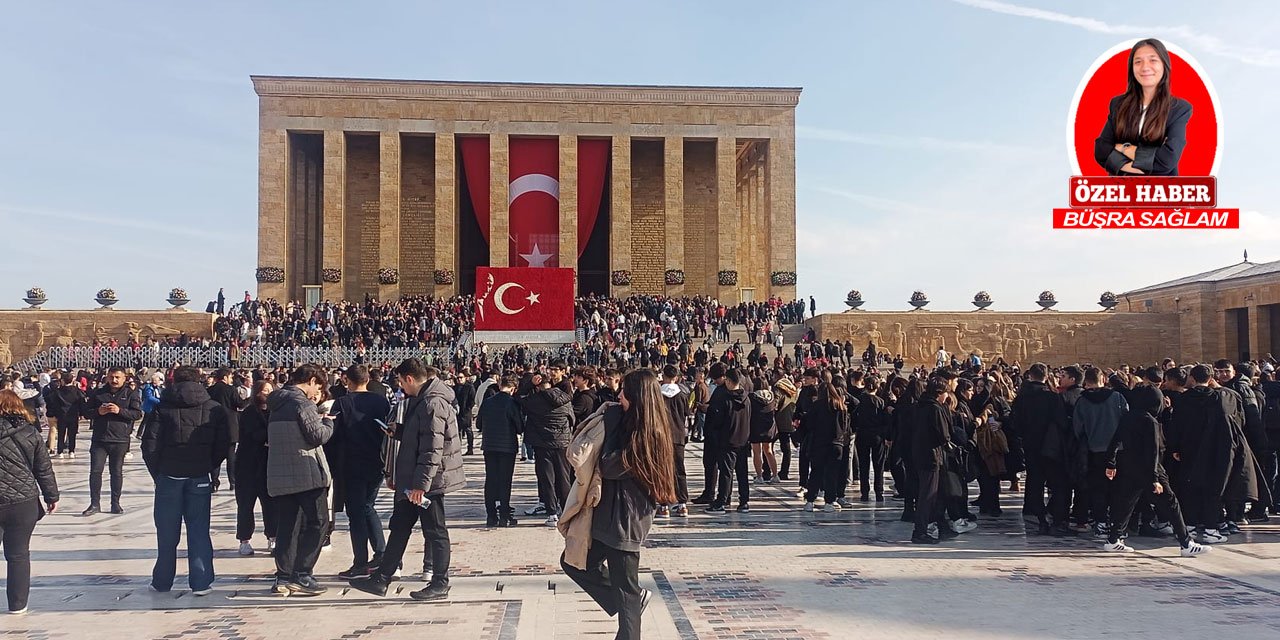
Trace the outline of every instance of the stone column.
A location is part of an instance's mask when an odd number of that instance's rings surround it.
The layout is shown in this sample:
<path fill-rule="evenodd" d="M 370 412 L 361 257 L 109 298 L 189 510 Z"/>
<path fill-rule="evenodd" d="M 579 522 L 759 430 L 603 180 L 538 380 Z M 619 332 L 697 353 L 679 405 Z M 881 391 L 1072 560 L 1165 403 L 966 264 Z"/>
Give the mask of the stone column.
<path fill-rule="evenodd" d="M 772 268 L 769 248 L 772 242 L 772 226 L 769 217 L 768 201 L 765 188 L 766 178 L 766 160 L 762 158 L 754 164 L 751 183 L 753 187 L 752 202 L 752 222 L 755 232 L 755 242 L 751 245 L 755 258 L 755 273 L 752 278 L 757 289 L 756 301 L 767 300 L 771 293 L 772 280 L 771 275 Z"/>
<path fill-rule="evenodd" d="M 796 271 L 796 217 L 794 120 L 782 126 L 776 127 L 773 136 L 768 142 L 766 173 L 767 178 L 765 203 L 769 225 L 769 250 L 768 271 Z M 775 286 L 770 285 L 770 293 L 788 301 L 795 299 L 797 294 L 797 285 Z"/>
<path fill-rule="evenodd" d="M 438 122 L 434 145 L 435 153 L 434 235 L 435 249 L 435 263 L 431 269 L 447 269 L 455 272 L 454 283 L 449 285 L 435 285 L 433 290 L 436 296 L 448 297 L 456 294 L 458 290 L 458 264 L 455 232 L 457 216 L 456 186 L 456 141 L 453 122 Z"/>
<path fill-rule="evenodd" d="M 380 180 L 379 184 L 380 222 L 380 245 L 379 252 L 380 262 L 376 267 L 379 272 L 384 268 L 399 269 L 400 259 L 401 153 L 401 140 L 398 126 L 391 126 L 391 130 L 382 132 L 380 136 Z M 394 300 L 399 298 L 399 283 L 387 285 L 378 284 L 379 300 Z M 390 121 L 390 125 L 397 125 L 397 121 Z"/>
<path fill-rule="evenodd" d="M 578 178 L 578 136 L 572 133 L 561 133 L 559 137 L 559 233 L 558 266 L 568 268 L 574 268 L 576 273 L 578 253 Z"/>
<path fill-rule="evenodd" d="M 678 269 L 682 271 L 686 269 L 684 240 L 685 224 L 683 207 L 684 201 L 684 144 L 682 136 L 667 136 L 664 140 L 665 241 L 665 269 Z M 665 289 L 667 295 L 680 296 L 685 295 L 685 284 L 667 285 Z"/>
<path fill-rule="evenodd" d="M 631 139 L 628 131 L 629 125 L 623 125 L 616 130 L 612 140 L 611 174 L 610 245 L 610 293 L 616 297 L 625 297 L 630 294 L 631 289 L 630 285 L 620 286 L 612 285 L 612 271 L 631 271 L 631 198 L 632 188 L 631 165 Z"/>
<path fill-rule="evenodd" d="M 323 237 L 321 269 L 342 268 L 345 262 L 344 249 L 344 228 L 346 147 L 345 133 L 341 130 L 325 130 L 323 143 L 324 155 L 323 196 Z M 345 298 L 345 281 L 355 281 L 359 274 L 345 272 L 341 273 L 343 282 L 331 283 L 322 282 L 321 298 L 337 301 Z"/>
<path fill-rule="evenodd" d="M 504 267 L 510 266 L 509 245 L 510 241 L 509 218 L 509 136 L 500 126 L 496 126 L 490 136 L 490 247 L 489 266 Z"/>
<path fill-rule="evenodd" d="M 264 129 L 259 131 L 259 203 L 257 267 L 274 267 L 286 270 L 286 279 L 292 281 L 298 276 L 287 271 L 291 265 L 288 259 L 289 245 L 287 184 L 289 156 L 288 133 L 283 129 Z M 260 298 L 273 298 L 284 303 L 290 298 L 287 282 L 277 283 L 258 283 L 257 293 Z"/>
<path fill-rule="evenodd" d="M 1249 342 L 1248 347 L 1250 359 L 1260 359 L 1262 355 L 1270 350 L 1269 325 L 1267 308 L 1253 303 L 1245 309 L 1248 314 L 1247 323 L 1249 334 Z M 1268 331 L 1264 337 L 1264 330 Z"/>
<path fill-rule="evenodd" d="M 739 238 L 741 222 L 738 213 L 738 197 L 736 181 L 736 140 L 732 137 L 723 135 L 717 138 L 716 154 L 717 178 L 718 260 L 717 271 L 734 270 L 738 271 L 739 282 L 730 286 L 720 286 L 717 278 L 717 299 L 723 304 L 730 305 L 737 304 L 739 295 L 738 287 L 742 285 L 743 272 L 739 258 Z"/>

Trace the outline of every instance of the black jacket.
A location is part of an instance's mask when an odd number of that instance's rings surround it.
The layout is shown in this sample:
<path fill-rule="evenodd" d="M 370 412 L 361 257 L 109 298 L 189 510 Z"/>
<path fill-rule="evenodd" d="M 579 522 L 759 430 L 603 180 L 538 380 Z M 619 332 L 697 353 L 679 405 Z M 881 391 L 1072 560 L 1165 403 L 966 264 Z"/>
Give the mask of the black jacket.
<path fill-rule="evenodd" d="M 849 410 L 845 409 L 839 409 L 833 406 L 820 392 L 807 413 L 806 422 L 808 432 L 806 440 L 815 452 L 824 451 L 831 447 L 845 447 L 849 443 L 852 433 Z"/>
<path fill-rule="evenodd" d="M 1122 172 L 1121 167 L 1130 161 L 1127 156 L 1115 149 L 1115 143 L 1128 143 L 1136 145 L 1133 166 L 1148 175 L 1177 176 L 1179 161 L 1186 143 L 1186 128 L 1194 110 L 1188 101 L 1174 97 L 1168 114 L 1165 137 L 1158 144 L 1135 138 L 1120 139 L 1116 136 L 1115 122 L 1123 94 L 1113 98 L 1109 105 L 1108 116 L 1102 132 L 1095 141 L 1095 161 L 1111 175 L 1136 175 Z"/>
<path fill-rule="evenodd" d="M 458 409 L 458 417 L 459 427 L 464 430 L 470 429 L 472 423 L 472 412 L 474 411 L 476 402 L 476 387 L 470 383 L 462 383 L 454 385 L 454 391 Z"/>
<path fill-rule="evenodd" d="M 771 389 L 764 388 L 756 391 L 749 395 L 750 407 L 750 443 L 768 443 L 777 438 L 777 426 L 774 419 L 776 406 Z"/>
<path fill-rule="evenodd" d="M 484 400 L 477 415 L 477 426 L 483 434 L 482 450 L 487 453 L 498 453 L 514 455 L 519 449 L 518 436 L 523 430 L 523 418 L 516 400 L 511 394 L 500 392 Z"/>
<path fill-rule="evenodd" d="M 268 450 L 267 446 L 269 417 L 267 411 L 251 405 L 243 411 L 240 417 L 240 431 L 235 463 L 238 485 L 258 487 L 265 491 Z M 252 481 L 254 484 L 244 484 Z"/>
<path fill-rule="evenodd" d="M 525 398 L 521 403 L 526 417 L 525 432 L 526 443 L 533 447 L 544 448 L 566 448 L 570 444 L 575 419 L 571 403 L 572 397 L 560 388 L 552 387 L 547 389 L 535 391 Z"/>
<path fill-rule="evenodd" d="M 888 416 L 884 400 L 873 394 L 867 393 L 865 389 L 859 388 L 854 390 L 854 395 L 857 400 L 857 405 L 853 413 L 854 432 L 861 438 L 874 436 L 879 437 L 886 437 L 889 431 Z"/>
<path fill-rule="evenodd" d="M 657 505 L 645 489 L 634 480 L 622 461 L 622 453 L 627 441 L 627 435 L 621 424 L 622 410 L 620 405 L 612 405 L 604 410 L 605 435 L 597 468 L 602 480 L 601 498 L 593 513 L 591 533 L 593 539 L 613 548 L 630 552 L 639 552 L 646 539 L 652 524 Z"/>
<path fill-rule="evenodd" d="M 1145 385 L 1134 388 L 1129 395 L 1129 409 L 1120 422 L 1108 450 L 1107 468 L 1117 469 L 1116 481 L 1129 486 L 1149 485 L 1155 482 L 1168 483 L 1168 477 L 1162 464 L 1164 445 L 1162 430 L 1156 417 L 1163 408 L 1163 396 L 1157 388 Z"/>
<path fill-rule="evenodd" d="M 59 421 L 59 425 L 65 427 L 78 426 L 83 410 L 83 405 L 86 400 L 85 394 L 73 383 L 66 385 L 60 386 L 51 393 L 47 399 L 47 410 L 49 417 L 55 418 Z"/>
<path fill-rule="evenodd" d="M 83 414 L 91 421 L 92 441 L 100 443 L 130 443 L 134 423 L 143 417 L 140 394 L 124 386 L 114 392 L 105 386 L 91 392 L 83 405 Z M 101 405 L 113 403 L 119 407 L 119 414 L 98 415 L 98 410 Z"/>
<path fill-rule="evenodd" d="M 20 504 L 43 497 L 46 504 L 59 501 L 59 492 L 47 449 L 36 428 L 21 417 L 5 416 L 0 418 L 0 508 Z"/>
<path fill-rule="evenodd" d="M 952 423 L 951 410 L 939 403 L 937 397 L 926 395 L 915 406 L 911 413 L 912 423 L 911 449 L 912 469 L 919 471 L 943 469 L 944 449 L 949 441 Z"/>
<path fill-rule="evenodd" d="M 572 404 L 576 422 L 580 423 L 593 413 L 600 406 L 601 402 L 596 389 L 589 387 L 588 388 L 574 391 L 572 395 Z"/>
<path fill-rule="evenodd" d="M 1262 404 L 1259 400 L 1258 394 L 1252 386 L 1249 380 L 1238 374 L 1225 385 L 1240 395 L 1244 412 L 1244 423 L 1243 428 L 1249 444 L 1255 453 L 1264 451 L 1270 448 L 1269 440 L 1262 416 Z"/>
<path fill-rule="evenodd" d="M 333 410 L 337 415 L 335 422 L 335 435 L 329 442 L 336 440 L 343 444 L 343 454 L 342 471 L 350 478 L 377 478 L 382 476 L 383 470 L 382 450 L 386 440 L 386 434 L 376 420 L 386 421 L 391 409 L 389 401 L 382 395 L 366 391 L 349 393 L 336 401 Z"/>
<path fill-rule="evenodd" d="M 748 444 L 750 433 L 750 411 L 745 390 L 741 388 L 731 391 L 725 385 L 719 385 L 711 395 L 704 430 L 708 448 L 721 451 L 740 448 Z"/>
<path fill-rule="evenodd" d="M 208 396 L 226 409 L 228 430 L 232 442 L 239 442 L 239 431 L 238 420 L 240 411 L 249 404 L 249 398 L 242 399 L 235 387 L 220 381 L 208 388 Z"/>
<path fill-rule="evenodd" d="M 226 459 L 230 445 L 227 411 L 221 404 L 211 398 L 203 385 L 198 382 L 189 381 L 177 383 L 166 388 L 156 409 L 156 417 L 152 426 L 146 430 L 142 444 L 143 457 L 151 473 L 177 478 L 197 478 L 208 474 Z"/>
<path fill-rule="evenodd" d="M 671 432 L 673 445 L 681 446 L 687 443 L 687 430 L 686 426 L 687 418 L 690 413 L 691 395 L 691 390 L 679 383 L 661 384 L 661 392 L 663 396 L 671 418 Z"/>
<path fill-rule="evenodd" d="M 1061 460 L 1063 439 L 1066 433 L 1066 414 L 1063 399 L 1043 382 L 1028 381 L 1023 384 L 1012 404 L 1011 421 L 1012 430 L 1020 440 L 1029 464 L 1037 464 L 1041 456 L 1055 460 Z M 1006 434 L 1011 430 L 1006 426 Z"/>

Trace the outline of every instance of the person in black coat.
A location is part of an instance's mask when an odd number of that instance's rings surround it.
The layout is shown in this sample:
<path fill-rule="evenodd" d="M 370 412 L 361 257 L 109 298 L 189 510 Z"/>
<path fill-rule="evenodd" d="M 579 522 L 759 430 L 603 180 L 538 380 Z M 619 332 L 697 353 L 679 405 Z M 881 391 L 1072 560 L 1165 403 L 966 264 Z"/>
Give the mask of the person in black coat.
<path fill-rule="evenodd" d="M 60 458 L 67 456 L 74 458 L 80 420 L 84 412 L 83 405 L 86 401 L 86 396 L 76 383 L 74 375 L 68 370 L 62 374 L 61 384 L 53 393 L 49 403 L 51 417 L 57 417 L 57 444 L 56 455 Z"/>
<path fill-rule="evenodd" d="M 31 575 L 29 543 L 37 522 L 42 516 L 41 497 L 49 514 L 56 510 L 59 499 L 59 491 L 46 446 L 33 423 L 35 419 L 15 392 L 7 389 L 0 391 L 0 530 L 3 534 L 3 549 L 7 562 L 7 587 L 8 609 L 10 613 L 21 613 L 27 609 Z"/>
<path fill-rule="evenodd" d="M 1024 451 L 1028 473 L 1024 481 L 1023 514 L 1037 517 L 1040 534 L 1075 535 L 1067 524 L 1069 509 L 1069 482 L 1061 456 L 1061 445 L 1067 437 L 1067 417 L 1063 398 L 1046 385 L 1047 367 L 1042 363 L 1034 363 L 1027 371 L 1024 382 L 1012 404 L 1010 421 Z M 1050 500 L 1046 510 L 1045 497 L 1046 487 L 1050 492 Z"/>
<path fill-rule="evenodd" d="M 181 366 L 174 370 L 173 384 L 166 388 L 156 409 L 153 424 L 146 430 L 142 444 L 143 457 L 155 483 L 154 516 L 157 540 L 157 558 L 152 572 L 151 587 L 158 592 L 167 592 L 172 588 L 176 572 L 177 547 L 185 524 L 187 544 L 188 582 L 194 596 L 208 595 L 214 579 L 213 548 L 210 533 L 212 473 L 225 459 L 230 447 L 227 410 L 211 398 L 203 384 L 200 370 L 191 366 Z"/>
<path fill-rule="evenodd" d="M 887 451 L 884 444 L 887 431 L 888 414 L 884 400 L 875 395 L 875 380 L 869 380 L 873 388 L 868 388 L 862 371 L 854 371 L 850 377 L 853 394 L 858 401 L 853 417 L 855 440 L 859 470 L 859 477 L 862 501 L 868 501 L 873 483 L 877 502 L 884 502 L 884 466 L 887 455 Z"/>
<path fill-rule="evenodd" d="M 829 371 L 824 371 L 822 381 L 818 385 L 816 398 L 806 415 L 807 443 L 810 450 L 809 457 L 810 466 L 806 488 L 804 510 L 813 512 L 818 494 L 822 493 L 825 501 L 824 510 L 833 511 L 841 508 L 837 501 L 839 497 L 841 478 L 840 460 L 844 457 L 844 450 L 851 436 L 847 395 L 842 387 L 836 385 Z"/>
<path fill-rule="evenodd" d="M 1238 395 L 1228 390 L 1214 389 L 1208 385 L 1211 375 L 1209 367 L 1197 364 L 1190 372 L 1189 381 L 1191 385 L 1179 398 L 1171 422 L 1179 437 L 1174 455 L 1183 465 L 1180 491 L 1187 503 L 1186 520 L 1195 526 L 1202 542 L 1221 542 L 1225 540 L 1223 509 L 1224 496 L 1230 487 L 1237 446 L 1242 444 L 1234 436 L 1233 422 L 1240 406 Z"/>
<path fill-rule="evenodd" d="M 266 379 L 255 382 L 250 400 L 250 405 L 243 411 L 239 421 L 239 438 L 235 465 L 237 481 L 235 492 L 237 507 L 236 533 L 242 555 L 250 555 L 254 552 L 250 543 L 255 527 L 255 504 L 261 504 L 263 531 L 268 541 L 267 552 L 273 551 L 278 524 L 274 504 L 267 492 L 266 484 L 268 451 L 268 432 L 269 416 L 266 400 L 276 387 Z"/>
<path fill-rule="evenodd" d="M 518 384 L 516 376 L 503 376 L 495 386 L 498 392 L 487 399 L 480 407 L 477 418 L 477 427 L 483 435 L 482 446 L 485 468 L 484 495 L 487 527 L 514 527 L 517 523 L 511 503 L 511 491 L 516 453 L 519 448 L 518 437 L 523 429 L 523 419 L 518 404 L 513 395 Z"/>
<path fill-rule="evenodd" d="M 128 452 L 135 422 L 143 417 L 140 394 L 126 386 L 127 375 L 122 367 L 112 367 L 107 373 L 107 383 L 90 394 L 83 406 L 84 414 L 90 419 L 92 432 L 90 476 L 89 483 L 90 505 L 81 515 L 88 517 L 101 512 L 100 500 L 103 470 L 110 464 L 111 513 L 123 514 L 124 510 L 120 502 L 123 489 L 125 456 Z"/>
<path fill-rule="evenodd" d="M 213 375 L 215 383 L 208 388 L 209 396 L 225 408 L 227 413 L 231 445 L 227 454 L 227 475 L 230 488 L 234 491 L 237 480 L 235 473 L 236 452 L 235 447 L 239 440 L 239 414 L 248 404 L 248 399 L 242 399 L 233 384 L 233 374 L 230 369 L 222 368 L 215 371 Z M 213 473 L 213 491 L 217 491 L 221 484 L 220 479 L 221 465 Z"/>
<path fill-rule="evenodd" d="M 389 432 L 383 427 L 392 409 L 385 395 L 368 391 L 370 376 L 366 365 L 358 364 L 347 368 L 343 375 L 347 393 L 336 400 L 332 411 L 335 415 L 335 435 L 331 440 L 342 442 L 341 463 L 334 471 L 335 476 L 341 473 L 342 503 L 350 524 L 350 537 L 353 553 L 353 563 L 349 569 L 339 574 L 339 578 L 348 579 L 365 576 L 379 566 L 386 547 L 382 523 L 374 505 L 383 482 L 383 467 L 382 452 Z"/>
<path fill-rule="evenodd" d="M 547 515 L 547 526 L 554 526 L 557 522 L 570 488 L 569 465 L 565 454 L 572 437 L 572 428 L 575 423 L 570 394 L 559 388 L 552 386 L 550 381 L 536 374 L 534 383 L 538 386 L 520 403 L 526 417 L 525 440 L 534 450 L 535 469 L 541 501 Z"/>
<path fill-rule="evenodd" d="M 677 516 L 684 517 L 688 515 L 686 503 L 689 501 L 686 469 L 684 459 L 688 431 L 686 427 L 691 410 L 692 391 L 680 381 L 679 370 L 673 365 L 668 364 L 663 369 L 660 390 L 671 417 L 671 437 L 673 446 L 676 500 L 674 505 L 659 505 L 657 513 L 659 517 Z"/>
<path fill-rule="evenodd" d="M 1132 551 L 1122 540 L 1135 508 L 1143 501 L 1152 502 L 1160 519 L 1171 524 L 1183 556 L 1189 557 L 1206 553 L 1212 548 L 1200 545 L 1191 540 L 1181 509 L 1162 463 L 1164 450 L 1163 433 L 1157 418 L 1164 405 L 1164 397 L 1155 386 L 1141 385 L 1131 390 L 1128 399 L 1129 409 L 1122 419 L 1108 448 L 1105 475 L 1112 484 L 1111 524 L 1104 550 L 1119 552 Z"/>
<path fill-rule="evenodd" d="M 721 362 L 711 367 L 711 374 L 718 385 L 710 398 L 705 428 L 706 454 L 716 460 L 714 483 L 707 485 L 716 487 L 714 497 L 706 512 L 714 514 L 724 514 L 731 496 L 732 483 L 737 463 L 738 451 L 749 443 L 750 427 L 750 414 L 746 391 L 742 386 L 743 375 L 738 369 L 727 369 Z M 748 506 L 749 490 L 743 491 L 748 479 L 739 478 L 740 507 Z"/>
<path fill-rule="evenodd" d="M 956 383 L 955 374 L 945 369 L 941 373 L 930 378 L 923 396 L 912 412 L 911 460 L 918 477 L 918 493 L 915 524 L 911 541 L 917 544 L 933 544 L 942 539 L 949 539 L 958 535 L 946 518 L 941 489 L 942 477 L 946 473 L 945 450 L 949 444 L 953 422 L 952 413 L 945 404 L 948 394 L 953 393 Z M 938 538 L 929 535 L 929 524 L 937 526 Z"/>
<path fill-rule="evenodd" d="M 471 383 L 469 370 L 463 369 L 456 379 L 454 391 L 458 409 L 458 421 L 459 429 L 466 438 L 467 446 L 463 455 L 474 455 L 474 433 L 472 417 L 476 402 L 476 387 Z"/>

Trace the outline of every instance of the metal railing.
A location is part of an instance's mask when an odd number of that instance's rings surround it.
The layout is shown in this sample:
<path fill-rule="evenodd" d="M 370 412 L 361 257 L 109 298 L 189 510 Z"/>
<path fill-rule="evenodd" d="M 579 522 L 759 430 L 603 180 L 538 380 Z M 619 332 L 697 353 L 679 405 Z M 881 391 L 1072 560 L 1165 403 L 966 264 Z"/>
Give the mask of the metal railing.
<path fill-rule="evenodd" d="M 137 368 L 170 368 L 183 365 L 211 368 L 234 365 L 239 367 L 278 366 L 292 366 L 302 363 L 316 363 L 328 367 L 346 366 L 355 363 L 380 364 L 384 362 L 398 363 L 408 358 L 417 357 L 431 363 L 448 360 L 457 351 L 449 348 L 379 347 L 360 349 L 345 347 L 254 347 L 241 350 L 238 359 L 233 364 L 227 347 L 185 347 L 160 346 L 139 348 L 121 347 L 53 347 L 12 365 L 18 371 L 31 372 L 52 369 L 103 369 L 115 366 Z"/>

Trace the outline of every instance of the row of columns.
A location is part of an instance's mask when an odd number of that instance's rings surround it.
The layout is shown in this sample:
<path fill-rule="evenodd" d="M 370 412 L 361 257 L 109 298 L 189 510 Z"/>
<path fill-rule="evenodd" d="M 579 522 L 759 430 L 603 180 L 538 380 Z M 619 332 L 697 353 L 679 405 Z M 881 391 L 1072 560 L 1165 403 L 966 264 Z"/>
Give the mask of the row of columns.
<path fill-rule="evenodd" d="M 284 265 L 293 240 L 287 227 L 288 131 L 263 130 L 260 139 L 260 157 L 280 159 L 260 171 L 260 266 Z M 457 269 L 455 229 L 457 198 L 456 138 L 451 122 L 439 122 L 434 133 L 435 161 L 435 263 L 433 269 Z M 341 130 L 324 130 L 324 180 L 322 268 L 339 267 L 344 263 L 347 153 L 347 133 Z M 401 137 L 392 120 L 379 134 L 379 267 L 400 268 Z M 742 231 L 737 199 L 736 139 L 729 136 L 716 137 L 717 237 L 716 270 L 738 270 L 744 278 L 747 265 L 739 260 Z M 611 151 L 610 218 L 610 270 L 631 270 L 631 212 L 632 188 L 630 124 L 618 124 Z M 768 156 L 770 185 L 760 184 L 774 196 L 790 193 L 791 202 L 765 202 L 771 237 L 781 232 L 782 245 L 775 236 L 757 258 L 776 268 L 794 267 L 794 194 L 774 182 L 789 179 L 790 170 L 779 165 L 791 162 L 789 144 L 771 143 Z M 684 137 L 665 136 L 664 141 L 665 268 L 684 268 Z M 508 206 L 509 136 L 500 122 L 490 131 L 490 265 L 508 265 L 509 210 Z M 578 135 L 566 133 L 559 136 L 560 202 L 560 265 L 577 268 L 577 194 Z M 322 296 L 333 300 L 345 297 L 345 284 L 322 283 Z M 720 287 L 716 292 L 722 300 L 736 301 L 738 286 Z M 390 299 L 400 295 L 399 285 L 380 285 L 379 297 Z M 456 284 L 435 287 L 435 295 L 452 295 L 458 290 Z M 281 298 L 289 295 L 282 284 L 269 292 Z M 666 293 L 684 295 L 685 286 L 670 286 Z M 611 287 L 615 295 L 629 295 L 629 287 Z M 344 272 L 343 281 L 356 276 Z M 790 250 L 784 243 L 790 237 Z"/>

